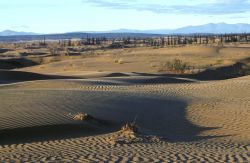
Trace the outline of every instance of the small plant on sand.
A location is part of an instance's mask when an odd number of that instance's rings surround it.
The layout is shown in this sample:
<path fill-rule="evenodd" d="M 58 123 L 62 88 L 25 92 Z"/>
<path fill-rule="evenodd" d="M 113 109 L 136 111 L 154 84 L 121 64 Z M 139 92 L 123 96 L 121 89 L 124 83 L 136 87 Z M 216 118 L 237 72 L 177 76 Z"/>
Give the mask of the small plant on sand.
<path fill-rule="evenodd" d="M 174 59 L 173 61 L 165 63 L 164 65 L 163 63 L 163 68 L 168 69 L 166 70 L 172 71 L 174 72 L 183 74 L 185 71 L 186 70 L 190 69 L 189 68 L 189 66 L 181 60 L 179 59 Z"/>
<path fill-rule="evenodd" d="M 117 62 L 120 60 L 116 59 L 114 61 L 115 63 L 119 63 Z"/>
<path fill-rule="evenodd" d="M 120 131 L 122 137 L 129 139 L 133 139 L 137 137 L 138 131 L 138 126 L 134 123 L 127 123 L 123 126 L 122 127 Z"/>
<path fill-rule="evenodd" d="M 126 62 L 122 59 L 115 59 L 115 61 L 113 62 L 120 64 L 124 64 Z"/>
<path fill-rule="evenodd" d="M 115 134 L 115 136 L 111 138 L 111 142 L 109 143 L 114 144 L 129 144 L 137 141 L 139 140 L 137 140 L 139 136 L 138 133 L 138 127 L 134 124 L 136 123 L 127 123 L 123 126 L 122 126 L 121 130 L 119 132 L 118 131 L 116 136 Z"/>
<path fill-rule="evenodd" d="M 94 118 L 92 116 L 85 113 L 79 113 L 75 115 L 74 115 L 73 119 L 76 121 L 82 121 L 93 120 Z"/>
<path fill-rule="evenodd" d="M 135 124 L 131 123 L 126 123 L 121 129 L 122 132 L 124 133 L 128 132 L 129 133 L 138 133 L 138 128 Z"/>

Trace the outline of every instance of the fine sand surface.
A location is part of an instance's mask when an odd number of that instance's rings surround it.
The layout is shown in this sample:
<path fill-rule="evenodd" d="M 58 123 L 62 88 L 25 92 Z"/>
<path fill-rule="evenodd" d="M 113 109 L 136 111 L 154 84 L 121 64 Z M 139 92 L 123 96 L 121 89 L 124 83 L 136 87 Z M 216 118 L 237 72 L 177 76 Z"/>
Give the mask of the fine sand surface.
<path fill-rule="evenodd" d="M 91 55 L 87 53 L 80 56 L 67 56 L 54 58 L 52 57 L 43 57 L 44 62 L 45 64 L 20 69 L 20 70 L 38 73 L 53 73 L 68 74 L 75 71 L 95 71 L 104 72 L 108 71 L 113 72 L 136 72 L 153 73 L 157 73 L 161 72 L 164 68 L 164 64 L 168 62 L 172 62 L 174 59 L 178 59 L 184 62 L 189 66 L 194 67 L 195 70 L 190 71 L 194 71 L 197 69 L 206 69 L 209 67 L 215 68 L 218 67 L 231 65 L 240 60 L 244 59 L 249 58 L 250 54 L 250 49 L 249 44 L 247 47 L 227 46 L 223 47 L 215 46 L 191 46 L 177 47 L 155 48 L 143 47 L 123 49 L 118 49 L 98 50 L 94 51 Z M 53 62 L 53 60 L 58 60 L 57 62 Z"/>
<path fill-rule="evenodd" d="M 15 71 L 1 71 L 2 77 L 0 88 L 0 162 L 18 161 L 71 162 L 99 162 L 103 161 L 120 162 L 184 162 L 250 162 L 250 76 L 218 81 L 201 81 L 170 76 L 130 73 L 90 73 L 78 75 L 74 78 L 66 76 L 44 75 Z M 136 120 L 140 133 L 133 141 L 117 142 L 116 140 L 121 138 L 118 132 L 122 124 Z M 97 120 L 80 122 L 72 120 L 72 115 L 76 114 L 82 112 L 92 115 Z M 14 73 L 15 78 L 7 73 Z"/>

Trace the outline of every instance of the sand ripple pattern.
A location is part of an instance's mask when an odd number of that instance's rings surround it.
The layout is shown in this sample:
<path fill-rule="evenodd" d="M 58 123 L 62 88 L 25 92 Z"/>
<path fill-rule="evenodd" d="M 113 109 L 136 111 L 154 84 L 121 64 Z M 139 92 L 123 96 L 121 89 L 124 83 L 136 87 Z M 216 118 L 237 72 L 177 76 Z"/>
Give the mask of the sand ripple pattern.
<path fill-rule="evenodd" d="M 112 162 L 223 162 L 250 162 L 250 86 L 250 76 L 245 77 L 221 81 L 172 83 L 162 83 L 147 77 L 129 79 L 129 77 L 119 78 L 106 78 L 82 80 L 52 80 L 28 82 L 0 86 L 0 130 L 62 124 L 76 124 L 66 115 L 69 113 L 86 112 L 98 118 L 117 124 L 133 120 L 135 114 L 139 114 L 138 123 L 142 128 L 143 133 L 157 136 L 142 137 L 138 142 L 119 144 L 112 143 L 112 139 L 117 133 L 104 134 L 87 137 L 83 135 L 76 138 L 40 141 L 29 143 L 8 144 L 0 146 L 0 162 L 29 162 L 33 161 L 52 162 L 104 162 L 108 160 Z M 165 138 L 159 140 L 160 135 Z"/>
<path fill-rule="evenodd" d="M 20 161 L 24 162 L 29 161 L 56 162 L 105 162 L 108 160 L 111 162 L 250 162 L 249 151 L 250 147 L 245 145 L 229 143 L 202 142 L 184 143 L 169 143 L 165 141 L 161 141 L 153 138 L 149 139 L 143 139 L 140 141 L 129 144 L 114 144 L 110 143 L 115 133 L 112 134 L 97 136 L 53 141 L 39 142 L 27 144 L 14 144 L 10 146 L 0 146 L 0 161 L 7 162 Z"/>

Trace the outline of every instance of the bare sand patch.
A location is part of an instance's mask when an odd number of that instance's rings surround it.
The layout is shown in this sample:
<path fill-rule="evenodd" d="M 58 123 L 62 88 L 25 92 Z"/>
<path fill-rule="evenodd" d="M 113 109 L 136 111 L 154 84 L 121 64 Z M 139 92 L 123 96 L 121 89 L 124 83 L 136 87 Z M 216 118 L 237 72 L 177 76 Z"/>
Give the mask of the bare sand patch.
<path fill-rule="evenodd" d="M 12 70 L 0 70 L 0 162 L 33 162 L 37 161 L 46 162 L 150 162 L 194 162 L 250 162 L 249 152 L 250 136 L 250 91 L 249 60 L 249 46 L 225 45 L 227 46 L 192 46 L 161 48 L 153 48 L 147 47 L 139 48 L 94 50 L 75 56 L 47 56 L 47 49 L 32 50 L 32 56 L 26 57 L 40 65 Z M 188 72 L 184 71 L 180 74 L 167 70 L 178 66 L 161 67 L 177 59 L 188 66 L 179 64 L 181 68 L 194 67 Z M 121 127 L 127 123 L 136 123 L 136 129 L 130 126 Z M 25 49 L 17 49 L 16 52 L 25 55 Z M 3 49 L 2 57 L 8 53 Z M 159 74 L 159 69 L 165 70 Z"/>
<path fill-rule="evenodd" d="M 7 138 L 2 134 L 1 144 L 0 149 L 1 161 L 60 161 L 64 162 L 71 161 L 75 162 L 96 161 L 103 161 L 107 160 L 116 161 L 154 162 L 161 161 L 183 161 L 187 160 L 215 162 L 250 162 L 249 151 L 250 135 L 249 131 L 250 95 L 249 89 L 250 87 L 249 76 L 239 78 L 220 81 L 201 82 L 167 83 L 147 82 L 151 77 L 140 75 L 135 75 L 106 78 L 102 77 L 93 79 L 69 80 L 54 80 L 36 81 L 5 86 L 0 86 L 0 129 L 8 133 L 8 129 L 15 133 L 21 128 L 36 128 L 40 126 L 73 125 L 82 126 L 70 134 L 60 133 L 60 137 L 52 139 L 54 133 L 48 137 L 44 136 L 41 140 L 34 130 L 27 130 L 29 134 L 20 139 L 11 137 Z M 136 115 L 138 116 L 136 122 L 140 128 L 141 136 L 136 137 L 132 141 L 122 140 L 117 132 L 124 123 L 133 121 Z M 78 113 L 80 112 L 87 113 L 96 118 L 102 120 L 101 123 L 83 122 L 76 121 L 68 117 L 68 113 Z M 78 129 L 82 131 L 76 135 Z M 69 130 L 67 127 L 61 130 Z M 45 134 L 48 129 L 44 129 Z M 118 139 L 118 143 L 113 142 Z"/>

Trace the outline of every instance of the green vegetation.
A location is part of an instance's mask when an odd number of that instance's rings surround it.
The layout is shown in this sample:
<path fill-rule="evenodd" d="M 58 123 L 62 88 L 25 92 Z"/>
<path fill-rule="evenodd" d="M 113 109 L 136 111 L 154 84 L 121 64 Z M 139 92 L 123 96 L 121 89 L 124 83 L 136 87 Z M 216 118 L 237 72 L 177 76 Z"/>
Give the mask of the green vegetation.
<path fill-rule="evenodd" d="M 186 65 L 188 64 L 179 59 L 174 59 L 173 61 L 169 61 L 169 62 L 163 64 L 163 66 L 166 70 L 171 71 L 176 73 L 180 73 L 182 74 L 186 71 L 184 70 L 189 70 L 190 68 L 190 66 Z"/>

